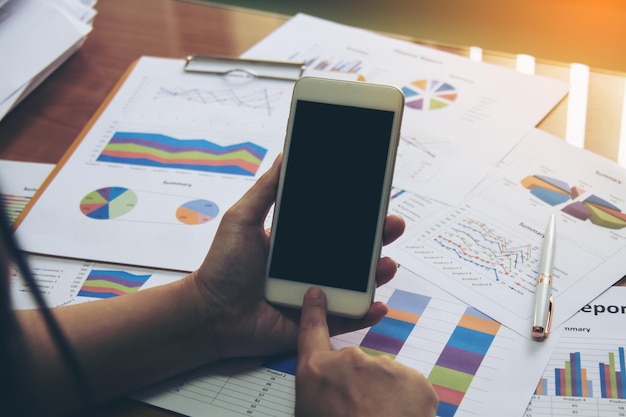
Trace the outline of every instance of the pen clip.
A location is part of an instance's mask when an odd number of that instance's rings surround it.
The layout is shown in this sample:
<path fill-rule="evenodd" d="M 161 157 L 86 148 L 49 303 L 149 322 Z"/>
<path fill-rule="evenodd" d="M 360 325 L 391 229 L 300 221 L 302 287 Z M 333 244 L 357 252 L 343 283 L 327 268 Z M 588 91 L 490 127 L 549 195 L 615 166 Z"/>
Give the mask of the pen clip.
<path fill-rule="evenodd" d="M 546 327 L 544 333 L 544 337 L 547 337 L 551 329 L 552 320 L 554 305 L 554 299 L 552 295 L 549 300 L 549 304 L 547 318 Z"/>
<path fill-rule="evenodd" d="M 295 81 L 301 77 L 305 67 L 305 63 L 299 62 L 276 61 L 234 58 L 219 56 L 197 55 L 189 55 L 186 59 L 184 71 L 189 72 L 213 74 L 225 76 L 241 74 L 246 75 L 244 78 L 261 78 L 279 80 Z"/>

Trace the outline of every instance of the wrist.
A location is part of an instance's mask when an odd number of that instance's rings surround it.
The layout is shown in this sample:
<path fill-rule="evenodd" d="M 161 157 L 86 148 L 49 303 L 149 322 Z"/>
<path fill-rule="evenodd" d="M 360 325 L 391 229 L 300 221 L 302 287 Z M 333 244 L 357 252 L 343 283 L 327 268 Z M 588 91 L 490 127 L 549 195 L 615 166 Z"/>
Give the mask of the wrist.
<path fill-rule="evenodd" d="M 193 336 L 200 348 L 202 360 L 207 363 L 219 360 L 224 358 L 220 344 L 220 339 L 217 333 L 217 325 L 219 321 L 224 319 L 225 314 L 210 292 L 200 283 L 197 276 L 197 272 L 193 272 L 181 281 L 182 291 L 181 302 L 191 309 L 190 314 L 194 329 Z"/>

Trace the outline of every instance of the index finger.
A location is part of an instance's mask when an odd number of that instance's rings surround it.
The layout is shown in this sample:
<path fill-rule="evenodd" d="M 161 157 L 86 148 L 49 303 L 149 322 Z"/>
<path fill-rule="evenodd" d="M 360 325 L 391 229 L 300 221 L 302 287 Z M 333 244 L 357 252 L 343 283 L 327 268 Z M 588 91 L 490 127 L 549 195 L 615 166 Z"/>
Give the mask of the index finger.
<path fill-rule="evenodd" d="M 312 287 L 307 290 L 303 300 L 298 338 L 298 353 L 300 357 L 314 351 L 325 350 L 330 350 L 330 338 L 326 314 L 327 310 L 326 297 L 322 290 L 316 287 Z"/>

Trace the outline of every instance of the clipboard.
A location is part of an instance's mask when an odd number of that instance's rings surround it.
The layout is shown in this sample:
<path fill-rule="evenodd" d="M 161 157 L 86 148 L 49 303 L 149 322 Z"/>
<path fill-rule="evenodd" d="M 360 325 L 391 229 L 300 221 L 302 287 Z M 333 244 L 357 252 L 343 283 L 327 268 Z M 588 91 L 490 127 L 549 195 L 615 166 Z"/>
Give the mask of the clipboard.
<path fill-rule="evenodd" d="M 244 59 L 223 56 L 190 54 L 185 58 L 183 68 L 184 72 L 229 76 L 249 79 L 254 78 L 295 81 L 301 77 L 305 69 L 305 63 L 264 60 Z M 29 203 L 17 217 L 11 225 L 11 231 L 16 230 L 45 189 L 67 161 L 90 130 L 120 89 L 127 78 L 139 60 L 135 60 L 126 70 L 84 127 L 53 169 L 40 188 L 31 199 Z"/>
<path fill-rule="evenodd" d="M 188 55 L 183 69 L 187 72 L 203 73 L 220 75 L 241 78 L 262 78 L 279 80 L 296 81 L 301 77 L 305 67 L 305 63 L 298 63 L 283 61 L 275 61 L 232 58 L 220 56 L 196 55 Z"/>
<path fill-rule="evenodd" d="M 282 149 L 281 137 L 272 130 L 278 128 L 288 107 L 293 82 L 302 75 L 304 67 L 301 63 L 259 61 L 220 57 L 192 56 L 188 59 L 142 56 L 130 65 L 70 146 L 10 228 L 21 237 L 22 248 L 28 253 L 187 272 L 192 270 L 206 254 L 220 216 L 245 190 L 266 157 Z M 138 106 L 151 105 L 160 100 L 180 100 L 169 117 L 182 107 L 216 103 L 231 117 L 236 117 L 241 107 L 249 111 L 263 110 L 265 134 L 255 130 L 252 140 L 247 132 L 239 136 L 228 130 L 242 127 L 229 121 L 209 136 L 186 134 L 190 128 L 184 124 L 178 131 L 173 118 L 147 130 L 133 121 L 123 127 L 125 135 L 138 133 L 145 136 L 130 138 L 123 152 L 125 160 L 117 165 L 113 162 L 97 159 L 112 137 L 101 143 L 96 136 L 121 125 L 116 121 L 129 109 L 116 100 L 121 96 Z M 206 155 L 227 148 L 229 164 L 206 162 L 214 171 L 186 170 L 180 167 L 180 158 L 162 154 L 181 152 L 169 150 L 183 147 L 187 138 L 201 143 Z M 166 164 L 162 169 L 172 171 L 158 180 L 141 184 L 141 173 L 154 168 L 153 161 Z M 156 159 L 137 162 L 128 149 L 141 140 L 141 149 Z M 102 217 L 90 216 L 89 206 L 99 194 L 103 199 L 95 205 L 112 211 Z M 114 199 L 121 195 L 132 198 L 124 212 L 120 212 Z M 181 221 L 182 212 L 197 210 L 198 216 L 195 223 Z M 173 256 L 181 246 L 178 241 L 205 242 Z M 119 242 L 138 248 L 147 248 L 140 257 L 135 250 L 119 251 Z M 215 211 L 204 213 L 195 205 L 199 201 L 212 203 Z M 158 236 L 168 235 L 168 245 L 151 246 Z M 281 111 L 267 111 L 265 104 L 281 102 Z M 63 237 L 53 247 L 43 233 Z M 108 164 L 115 169 L 95 170 L 91 162 Z M 227 172 L 221 165 L 235 166 L 238 171 L 247 170 L 246 174 Z M 193 73 L 206 74 L 210 81 L 203 84 Z M 124 169 L 133 169 L 133 176 L 119 177 Z M 188 166 L 199 164 L 200 159 L 189 157 Z M 60 205 L 48 210 L 51 201 L 66 201 Z M 50 213 L 60 219 L 57 223 L 46 220 Z M 249 159 L 232 156 L 237 152 L 251 155 Z M 146 75 L 159 81 L 144 84 Z M 224 83 L 219 83 L 217 78 L 231 77 Z M 156 229 L 146 228 L 146 224 L 158 225 Z M 202 110 L 202 114 L 210 118 L 211 112 Z M 137 99 L 137 90 L 146 95 Z M 82 178 L 79 185 L 74 183 L 74 178 Z M 116 120 L 114 128 L 105 124 Z M 161 189 L 167 181 L 168 191 Z M 130 244 L 129 236 L 138 241 Z M 81 244 L 75 237 L 86 239 Z M 259 106 L 258 100 L 267 100 Z M 222 183 L 230 178 L 231 184 Z"/>

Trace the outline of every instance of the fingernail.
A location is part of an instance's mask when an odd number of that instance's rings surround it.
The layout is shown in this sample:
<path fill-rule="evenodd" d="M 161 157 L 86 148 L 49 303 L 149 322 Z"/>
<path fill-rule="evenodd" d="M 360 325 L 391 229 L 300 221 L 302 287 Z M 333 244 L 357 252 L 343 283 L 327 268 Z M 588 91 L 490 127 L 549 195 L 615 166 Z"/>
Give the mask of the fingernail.
<path fill-rule="evenodd" d="M 317 287 L 312 287 L 307 290 L 306 297 L 312 299 L 318 299 L 323 297 L 323 293 L 321 289 Z"/>

